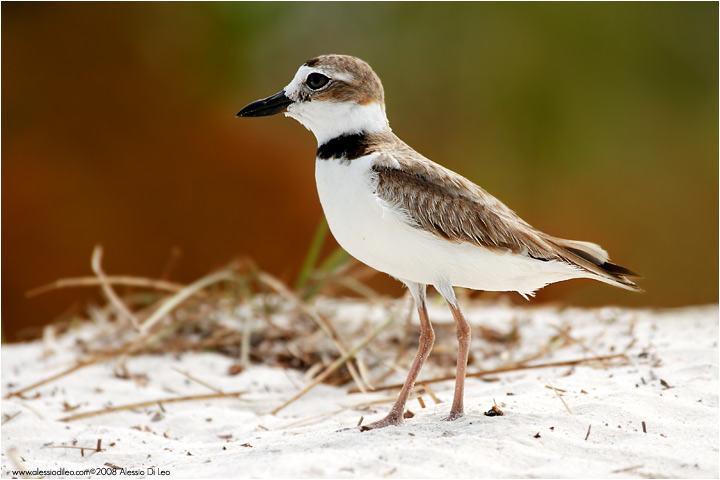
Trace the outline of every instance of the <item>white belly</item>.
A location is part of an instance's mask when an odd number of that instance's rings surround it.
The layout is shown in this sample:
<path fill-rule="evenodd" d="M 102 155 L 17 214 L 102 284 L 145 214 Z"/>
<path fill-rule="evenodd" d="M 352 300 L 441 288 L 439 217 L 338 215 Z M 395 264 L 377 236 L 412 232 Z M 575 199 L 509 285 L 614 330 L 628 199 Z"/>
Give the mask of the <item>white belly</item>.
<path fill-rule="evenodd" d="M 468 243 L 452 243 L 408 224 L 401 213 L 387 208 L 374 193 L 371 165 L 373 156 L 342 162 L 335 160 L 316 160 L 316 179 L 319 197 L 331 231 L 338 242 L 348 253 L 369 266 L 402 280 L 433 285 L 450 285 L 489 291 L 516 291 L 527 295 L 550 283 L 584 276 L 581 271 L 557 261 L 540 261 L 522 256 L 488 250 Z"/>

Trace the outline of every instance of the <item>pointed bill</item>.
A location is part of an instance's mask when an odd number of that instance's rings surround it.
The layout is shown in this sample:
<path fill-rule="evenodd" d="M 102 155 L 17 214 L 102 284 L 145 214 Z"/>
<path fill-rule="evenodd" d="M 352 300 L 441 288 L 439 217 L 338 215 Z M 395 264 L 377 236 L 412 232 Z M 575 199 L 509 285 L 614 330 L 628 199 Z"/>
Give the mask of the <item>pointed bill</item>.
<path fill-rule="evenodd" d="M 236 117 L 260 117 L 273 115 L 285 112 L 288 106 L 294 102 L 291 99 L 287 97 L 284 90 L 267 98 L 256 101 L 246 106 L 237 113 Z"/>

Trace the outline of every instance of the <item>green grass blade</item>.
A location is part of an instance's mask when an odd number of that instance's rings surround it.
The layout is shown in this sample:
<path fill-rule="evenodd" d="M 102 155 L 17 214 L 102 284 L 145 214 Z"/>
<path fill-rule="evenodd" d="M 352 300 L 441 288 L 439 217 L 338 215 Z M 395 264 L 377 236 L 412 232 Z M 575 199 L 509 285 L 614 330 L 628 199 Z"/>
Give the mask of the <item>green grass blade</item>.
<path fill-rule="evenodd" d="M 347 262 L 350 256 L 342 247 L 339 247 L 329 255 L 322 263 L 317 270 L 323 273 L 328 273 L 338 268 Z"/>
<path fill-rule="evenodd" d="M 328 232 L 328 227 L 326 219 L 323 215 L 317 227 L 300 272 L 295 287 L 296 291 L 302 290 L 306 285 L 311 276 L 318 257 Z"/>

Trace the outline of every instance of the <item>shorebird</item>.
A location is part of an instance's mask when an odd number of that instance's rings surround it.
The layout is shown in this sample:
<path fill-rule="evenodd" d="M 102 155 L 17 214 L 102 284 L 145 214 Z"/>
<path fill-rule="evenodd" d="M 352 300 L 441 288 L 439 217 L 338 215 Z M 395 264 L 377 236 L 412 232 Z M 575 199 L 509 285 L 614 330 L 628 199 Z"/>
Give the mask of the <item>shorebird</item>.
<path fill-rule="evenodd" d="M 433 286 L 447 302 L 454 318 L 459 346 L 453 403 L 447 421 L 464 415 L 463 396 L 471 330 L 459 307 L 453 290 L 454 286 L 490 291 L 516 291 L 526 298 L 547 284 L 577 278 L 589 278 L 628 290 L 641 291 L 629 277 L 639 276 L 630 270 L 609 262 L 608 253 L 596 244 L 553 237 L 529 225 L 505 205 L 468 179 L 424 157 L 402 141 L 392 132 L 385 111 L 384 92 L 380 79 L 368 64 L 358 58 L 342 55 L 324 55 L 309 60 L 301 65 L 291 82 L 279 93 L 246 106 L 236 115 L 240 117 L 260 117 L 282 113 L 298 121 L 315 135 L 318 143 L 315 167 L 317 190 L 330 230 L 340 245 L 356 259 L 403 282 L 412 294 L 419 317 L 421 331 L 418 351 L 397 400 L 386 417 L 365 427 L 370 429 L 402 424 L 405 405 L 420 370 L 432 348 L 435 336 L 427 314 L 425 299 L 427 285 Z"/>

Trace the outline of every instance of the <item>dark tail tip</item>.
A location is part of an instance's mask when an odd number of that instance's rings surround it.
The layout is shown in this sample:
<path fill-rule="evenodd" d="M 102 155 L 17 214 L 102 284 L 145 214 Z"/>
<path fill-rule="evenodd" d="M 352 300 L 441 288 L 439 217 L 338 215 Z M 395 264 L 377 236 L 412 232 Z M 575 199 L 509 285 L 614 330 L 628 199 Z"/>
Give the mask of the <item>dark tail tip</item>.
<path fill-rule="evenodd" d="M 626 268 L 609 262 L 606 262 L 601 265 L 599 265 L 602 269 L 614 275 L 624 276 L 637 278 L 641 278 L 643 276 L 631 270 Z"/>

